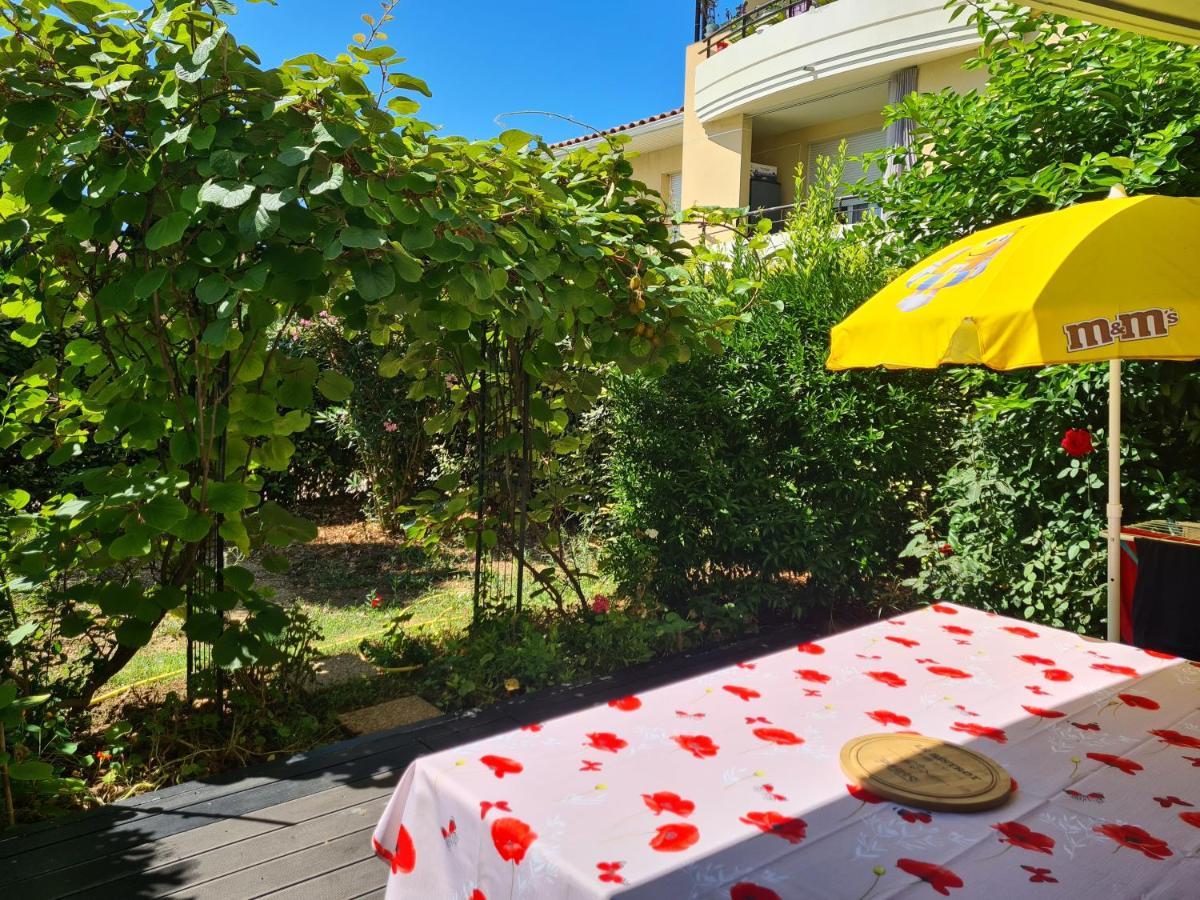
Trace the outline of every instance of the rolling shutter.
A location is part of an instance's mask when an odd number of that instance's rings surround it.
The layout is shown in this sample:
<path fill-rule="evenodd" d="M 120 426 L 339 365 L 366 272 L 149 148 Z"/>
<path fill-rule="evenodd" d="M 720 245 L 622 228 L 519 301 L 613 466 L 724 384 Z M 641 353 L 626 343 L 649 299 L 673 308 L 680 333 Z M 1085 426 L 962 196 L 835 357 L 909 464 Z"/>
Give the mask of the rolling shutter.
<path fill-rule="evenodd" d="M 843 174 L 843 184 L 847 187 L 843 195 L 851 195 L 849 187 L 862 179 L 865 173 L 858 157 L 867 152 L 883 149 L 886 145 L 886 134 L 881 128 L 819 143 L 810 144 L 806 174 L 807 180 L 811 183 L 817 168 L 817 162 L 820 157 L 836 158 L 841 144 L 845 141 L 847 162 Z M 877 180 L 881 177 L 879 171 L 873 168 L 869 175 L 871 181 Z"/>

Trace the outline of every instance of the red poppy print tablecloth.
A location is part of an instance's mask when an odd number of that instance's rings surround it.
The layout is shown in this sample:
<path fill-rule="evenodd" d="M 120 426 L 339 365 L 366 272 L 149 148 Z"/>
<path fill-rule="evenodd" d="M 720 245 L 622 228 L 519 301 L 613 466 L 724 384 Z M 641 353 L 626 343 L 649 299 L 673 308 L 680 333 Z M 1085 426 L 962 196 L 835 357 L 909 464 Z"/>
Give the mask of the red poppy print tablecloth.
<path fill-rule="evenodd" d="M 990 897 L 1200 897 L 1200 666 L 1126 646 L 1085 641 L 1077 636 L 951 605 L 937 605 L 909 614 L 420 759 L 407 769 L 374 835 L 375 851 L 390 867 L 387 897 L 457 900 L 627 897 L 769 899 L 777 898 Z M 848 786 L 838 763 L 839 750 L 851 738 L 878 731 L 914 731 L 975 747 L 1003 764 L 1018 784 L 1008 805 L 988 813 L 952 814 L 911 810 Z"/>

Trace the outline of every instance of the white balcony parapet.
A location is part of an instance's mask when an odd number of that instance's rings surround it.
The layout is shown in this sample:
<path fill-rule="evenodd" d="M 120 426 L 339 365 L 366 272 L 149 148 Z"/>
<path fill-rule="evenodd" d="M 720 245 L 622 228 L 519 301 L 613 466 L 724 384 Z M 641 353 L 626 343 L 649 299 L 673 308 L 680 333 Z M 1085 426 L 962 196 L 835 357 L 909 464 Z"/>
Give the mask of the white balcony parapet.
<path fill-rule="evenodd" d="M 697 66 L 695 77 L 695 111 L 703 123 L 733 113 L 755 114 L 879 78 L 900 67 L 916 65 L 979 45 L 979 34 L 965 17 L 953 22 L 943 0 L 838 0 L 769 25 L 713 54 Z"/>

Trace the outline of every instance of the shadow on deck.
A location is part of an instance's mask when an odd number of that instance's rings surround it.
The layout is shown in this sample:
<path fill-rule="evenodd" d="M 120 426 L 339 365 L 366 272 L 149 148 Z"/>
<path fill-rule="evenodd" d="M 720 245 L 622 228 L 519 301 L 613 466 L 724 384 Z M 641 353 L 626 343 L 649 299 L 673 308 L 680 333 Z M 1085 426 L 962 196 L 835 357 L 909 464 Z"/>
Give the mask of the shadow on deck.
<path fill-rule="evenodd" d="M 476 711 L 447 716 L 326 746 L 277 763 L 167 788 L 73 818 L 39 824 L 0 838 L 0 895 L 23 900 L 72 897 L 83 898 L 272 898 L 339 900 L 382 895 L 387 869 L 373 857 L 369 837 L 402 772 L 414 758 L 698 674 L 808 638 L 807 632 L 797 626 L 709 650 L 687 653 L 583 684 L 542 691 Z"/>

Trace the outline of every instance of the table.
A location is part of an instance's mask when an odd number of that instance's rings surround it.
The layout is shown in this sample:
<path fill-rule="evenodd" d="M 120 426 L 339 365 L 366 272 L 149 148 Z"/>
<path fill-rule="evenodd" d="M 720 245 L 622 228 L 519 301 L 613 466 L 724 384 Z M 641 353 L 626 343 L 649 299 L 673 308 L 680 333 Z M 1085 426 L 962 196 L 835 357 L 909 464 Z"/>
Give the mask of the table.
<path fill-rule="evenodd" d="M 375 851 L 391 866 L 387 898 L 467 899 L 632 897 L 770 900 L 774 898 L 995 897 L 1183 898 L 1200 896 L 1200 671 L 1193 663 L 944 603 L 881 622 L 419 759 L 404 774 L 374 836 Z M 1009 804 L 990 812 L 955 814 L 909 810 L 848 785 L 837 761 L 840 748 L 852 737 L 878 731 L 915 731 L 972 746 L 1001 763 L 1018 782 Z"/>

